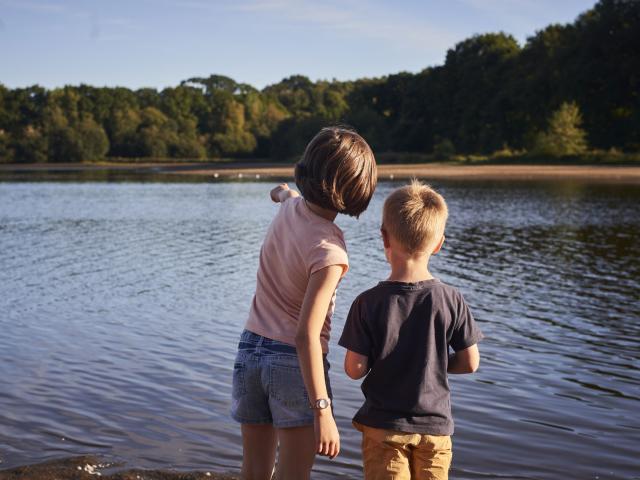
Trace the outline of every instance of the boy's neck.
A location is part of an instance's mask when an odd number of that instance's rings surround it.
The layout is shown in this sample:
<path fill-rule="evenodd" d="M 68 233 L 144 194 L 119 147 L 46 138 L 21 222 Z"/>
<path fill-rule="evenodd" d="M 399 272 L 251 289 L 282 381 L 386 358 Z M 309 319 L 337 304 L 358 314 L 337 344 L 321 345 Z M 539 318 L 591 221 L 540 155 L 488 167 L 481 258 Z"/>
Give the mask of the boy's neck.
<path fill-rule="evenodd" d="M 393 281 L 409 283 L 414 283 L 427 280 L 430 280 L 434 278 L 430 273 L 428 269 L 429 255 L 409 256 L 402 254 L 397 254 L 391 251 L 388 255 L 388 261 L 391 267 L 391 272 L 388 278 L 389 281 Z"/>

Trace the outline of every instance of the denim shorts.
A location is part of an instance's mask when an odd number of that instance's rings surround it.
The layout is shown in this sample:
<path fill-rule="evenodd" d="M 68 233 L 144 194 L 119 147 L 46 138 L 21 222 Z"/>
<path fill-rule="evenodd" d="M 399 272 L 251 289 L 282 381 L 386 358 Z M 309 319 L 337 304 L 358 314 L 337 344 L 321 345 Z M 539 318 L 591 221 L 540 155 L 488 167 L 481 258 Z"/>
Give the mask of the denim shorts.
<path fill-rule="evenodd" d="M 251 424 L 272 424 L 277 428 L 283 428 L 313 425 L 314 416 L 298 362 L 296 347 L 258 335 L 252 332 L 245 330 L 241 335 L 233 373 L 232 404 L 231 415 L 237 422 Z M 328 374 L 330 366 L 324 355 L 324 368 L 327 391 L 331 399 L 331 393 Z"/>

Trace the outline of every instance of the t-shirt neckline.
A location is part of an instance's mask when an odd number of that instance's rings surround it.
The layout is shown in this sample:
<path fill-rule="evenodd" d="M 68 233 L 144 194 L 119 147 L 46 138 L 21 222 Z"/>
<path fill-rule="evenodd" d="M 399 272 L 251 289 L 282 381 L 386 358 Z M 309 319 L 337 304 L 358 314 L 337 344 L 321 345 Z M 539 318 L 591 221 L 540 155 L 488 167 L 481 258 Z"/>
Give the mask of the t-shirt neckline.
<path fill-rule="evenodd" d="M 426 280 L 415 282 L 406 282 L 391 280 L 384 280 L 379 282 L 379 286 L 386 286 L 397 287 L 401 289 L 408 290 L 419 290 L 441 282 L 439 279 L 434 277 L 434 278 Z"/>

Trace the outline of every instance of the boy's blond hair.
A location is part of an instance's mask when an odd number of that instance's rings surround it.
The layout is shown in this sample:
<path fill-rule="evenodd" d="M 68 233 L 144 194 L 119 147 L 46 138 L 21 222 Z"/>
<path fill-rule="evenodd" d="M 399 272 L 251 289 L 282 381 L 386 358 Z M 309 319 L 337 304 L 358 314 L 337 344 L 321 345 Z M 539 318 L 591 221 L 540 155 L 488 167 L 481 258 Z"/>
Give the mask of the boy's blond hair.
<path fill-rule="evenodd" d="M 448 215 L 448 209 L 444 198 L 429 186 L 414 179 L 411 184 L 394 190 L 385 201 L 383 209 L 383 227 L 387 233 L 399 242 L 406 252 L 412 255 L 422 253 L 432 253 L 430 250 L 436 247 L 443 236 Z"/>

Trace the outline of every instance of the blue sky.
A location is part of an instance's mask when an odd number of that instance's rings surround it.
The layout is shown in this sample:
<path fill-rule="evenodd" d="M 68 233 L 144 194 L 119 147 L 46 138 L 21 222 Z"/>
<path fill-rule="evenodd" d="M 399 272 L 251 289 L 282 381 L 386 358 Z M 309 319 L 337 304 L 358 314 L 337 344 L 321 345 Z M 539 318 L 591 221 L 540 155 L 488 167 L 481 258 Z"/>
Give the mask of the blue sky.
<path fill-rule="evenodd" d="M 312 80 L 337 78 L 343 80 L 384 75 L 401 71 L 417 72 L 428 66 L 442 64 L 448 48 L 476 33 L 504 31 L 512 34 L 521 42 L 548 24 L 572 22 L 578 14 L 592 7 L 596 0 L 339 0 L 323 1 L 285 0 L 68 0 L 0 0 L 0 83 L 12 88 L 38 84 L 48 87 L 85 83 L 98 86 L 155 87 L 175 86 L 184 79 L 218 73 L 261 88 L 293 74 L 308 75 Z"/>

